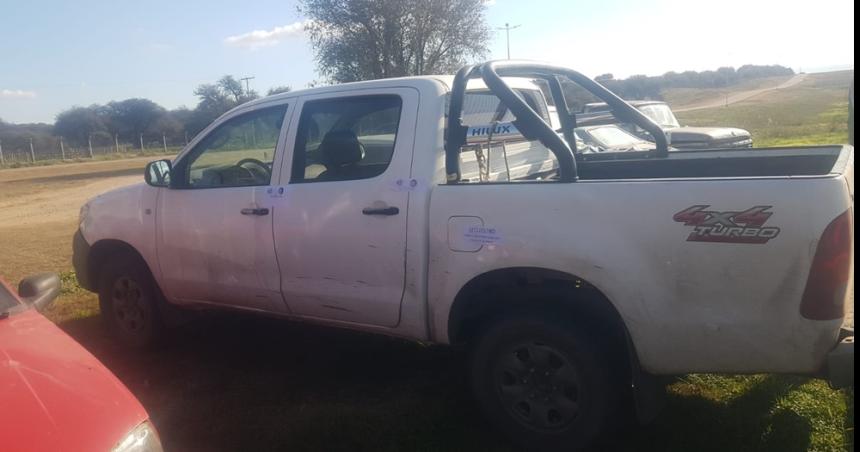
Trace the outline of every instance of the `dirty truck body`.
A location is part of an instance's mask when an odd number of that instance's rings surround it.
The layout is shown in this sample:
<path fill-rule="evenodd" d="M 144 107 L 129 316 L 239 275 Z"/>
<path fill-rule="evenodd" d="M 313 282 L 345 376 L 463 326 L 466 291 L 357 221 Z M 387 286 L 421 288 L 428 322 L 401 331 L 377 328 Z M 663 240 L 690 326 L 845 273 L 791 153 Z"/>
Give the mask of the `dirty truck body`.
<path fill-rule="evenodd" d="M 99 195 L 83 206 L 74 260 L 81 285 L 100 293 L 103 312 L 121 339 L 136 345 L 149 343 L 176 306 L 230 308 L 442 344 L 468 344 L 477 352 L 472 371 L 478 397 L 490 417 L 522 443 L 540 447 L 587 444 L 608 416 L 601 407 L 612 399 L 600 378 L 628 388 L 644 375 L 673 375 L 694 372 L 808 374 L 853 384 L 853 332 L 842 329 L 846 301 L 853 289 L 853 147 L 837 145 L 766 149 L 672 151 L 656 124 L 594 82 L 568 69 L 532 63 L 494 62 L 462 69 L 455 77 L 418 77 L 372 81 L 292 92 L 247 103 L 226 114 L 197 136 L 172 162 L 156 162 L 147 167 L 147 182 Z M 545 79 L 560 100 L 558 79 L 565 76 L 607 102 L 618 117 L 653 133 L 656 143 L 652 151 L 597 154 L 574 153 L 575 114 L 559 109 L 560 135 L 513 84 L 521 77 Z M 475 82 L 493 94 L 529 144 L 551 156 L 553 164 L 507 180 L 465 177 L 462 162 L 481 154 L 469 139 L 464 110 Z M 129 307 L 121 292 L 123 277 L 141 286 L 140 308 Z M 249 138 L 235 130 L 253 120 L 254 145 L 230 145 Z M 539 384 L 527 374 L 537 369 L 558 377 Z M 548 400 L 545 405 L 529 401 L 525 394 Z M 490 147 L 478 162 L 497 151 Z"/>

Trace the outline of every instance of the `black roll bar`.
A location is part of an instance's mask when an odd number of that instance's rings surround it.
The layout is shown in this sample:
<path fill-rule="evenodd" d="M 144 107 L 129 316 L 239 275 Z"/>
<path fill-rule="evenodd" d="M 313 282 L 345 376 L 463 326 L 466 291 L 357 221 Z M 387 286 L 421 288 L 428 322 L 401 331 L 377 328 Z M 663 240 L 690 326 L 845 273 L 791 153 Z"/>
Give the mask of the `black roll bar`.
<path fill-rule="evenodd" d="M 646 130 L 654 137 L 656 148 L 652 154 L 661 157 L 668 156 L 668 144 L 664 132 L 656 123 L 603 86 L 578 72 L 567 68 L 537 62 L 507 61 L 488 61 L 480 65 L 462 67 L 454 78 L 451 94 L 445 147 L 446 153 L 446 171 L 448 183 L 457 183 L 460 179 L 459 152 L 466 140 L 467 127 L 462 124 L 462 110 L 468 79 L 481 77 L 487 86 L 515 116 L 514 124 L 528 140 L 538 140 L 556 156 L 559 166 L 559 179 L 564 182 L 573 182 L 578 179 L 576 158 L 571 148 L 575 149 L 575 138 L 573 132 L 576 120 L 569 111 L 560 86 L 559 77 L 564 77 L 584 88 L 608 104 L 619 121 L 631 122 Z M 540 78 L 546 80 L 555 99 L 565 139 L 561 139 L 552 128 L 521 98 L 505 83 L 502 77 L 521 77 Z"/>

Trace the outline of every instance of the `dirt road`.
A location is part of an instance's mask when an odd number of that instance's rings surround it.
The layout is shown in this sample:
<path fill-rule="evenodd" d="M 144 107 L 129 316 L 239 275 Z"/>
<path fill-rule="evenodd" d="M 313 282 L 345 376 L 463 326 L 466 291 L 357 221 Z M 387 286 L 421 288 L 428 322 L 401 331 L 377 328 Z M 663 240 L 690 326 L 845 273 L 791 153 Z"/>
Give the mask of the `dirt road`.
<path fill-rule="evenodd" d="M 19 226 L 36 227 L 49 223 L 66 221 L 77 218 L 80 207 L 88 199 L 98 194 L 114 188 L 140 182 L 141 176 L 130 176 L 126 175 L 101 178 L 94 181 L 68 187 L 40 190 L 14 197 L 0 200 L 0 212 L 4 212 L 0 219 L 0 228 L 11 226 Z"/>
<path fill-rule="evenodd" d="M 784 89 L 792 87 L 800 83 L 806 78 L 806 74 L 798 74 L 779 85 L 770 87 L 736 92 L 728 95 L 728 96 L 701 102 L 696 104 L 681 108 L 675 108 L 674 112 L 680 112 L 721 107 L 743 101 L 770 91 Z"/>
<path fill-rule="evenodd" d="M 45 271 L 61 272 L 71 270 L 71 239 L 75 230 L 80 206 L 88 199 L 98 194 L 114 188 L 142 181 L 142 168 L 150 158 L 80 163 L 38 167 L 0 170 L 0 275 L 10 281 L 15 281 L 28 274 Z"/>

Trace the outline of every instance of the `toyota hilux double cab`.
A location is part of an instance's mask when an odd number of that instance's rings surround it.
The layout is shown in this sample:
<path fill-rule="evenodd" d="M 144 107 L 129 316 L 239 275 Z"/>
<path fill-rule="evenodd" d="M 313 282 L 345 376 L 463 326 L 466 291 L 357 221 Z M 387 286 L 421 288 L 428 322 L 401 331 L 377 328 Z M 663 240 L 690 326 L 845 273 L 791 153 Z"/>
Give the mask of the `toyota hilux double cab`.
<path fill-rule="evenodd" d="M 836 386 L 853 385 L 853 331 L 842 327 L 853 283 L 853 147 L 840 145 L 765 149 L 670 150 L 662 129 L 651 118 L 575 70 L 538 63 L 506 61 L 464 67 L 456 76 L 423 76 L 369 81 L 290 92 L 246 103 L 225 114 L 193 139 L 175 159 L 150 162 L 144 173 L 145 182 L 101 194 L 83 205 L 73 251 L 79 284 L 98 293 L 103 317 L 121 342 L 142 347 L 160 339 L 177 307 L 234 309 L 470 349 L 472 390 L 489 420 L 528 449 L 572 449 L 592 444 L 628 400 L 643 418 L 653 406 L 656 377 L 696 372 L 805 374 L 827 378 Z M 516 87 L 519 80 L 545 80 L 556 106 L 566 105 L 560 81 L 576 83 L 605 102 L 620 121 L 634 123 L 653 136 L 653 149 L 584 154 L 576 145 L 577 114 L 557 107 L 559 133 L 538 98 Z"/>

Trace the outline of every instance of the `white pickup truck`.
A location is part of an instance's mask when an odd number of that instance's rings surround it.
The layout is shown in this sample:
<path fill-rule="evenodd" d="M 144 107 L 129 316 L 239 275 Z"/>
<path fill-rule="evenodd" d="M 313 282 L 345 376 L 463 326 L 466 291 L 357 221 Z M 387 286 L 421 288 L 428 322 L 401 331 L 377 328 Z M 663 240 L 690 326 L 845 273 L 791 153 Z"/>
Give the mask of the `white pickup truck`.
<path fill-rule="evenodd" d="M 454 77 L 430 76 L 370 81 L 285 93 L 241 105 L 202 131 L 175 159 L 149 163 L 143 183 L 99 195 L 83 206 L 73 252 L 79 284 L 99 294 L 102 314 L 120 341 L 141 347 L 158 339 L 178 306 L 238 309 L 441 344 L 463 344 L 471 348 L 473 389 L 488 418 L 529 449 L 575 448 L 592 443 L 625 398 L 647 413 L 655 376 L 702 372 L 738 373 L 767 372 L 821 376 L 838 385 L 853 385 L 853 329 L 842 328 L 848 298 L 853 290 L 853 147 L 839 145 L 747 150 L 669 151 L 659 126 L 598 84 L 570 69 L 525 62 L 491 62 L 464 68 Z M 635 123 L 655 136 L 654 150 L 581 154 L 575 144 L 576 115 L 559 108 L 560 133 L 551 127 L 542 96 L 521 80 L 545 79 L 557 105 L 565 105 L 559 80 L 567 78 L 605 101 L 621 120 Z M 509 155 L 515 147 L 548 154 L 550 163 L 524 163 Z M 498 144 L 491 135 L 504 136 L 503 123 L 510 120 L 521 135 L 520 142 Z M 487 135 L 487 147 L 469 136 Z"/>

